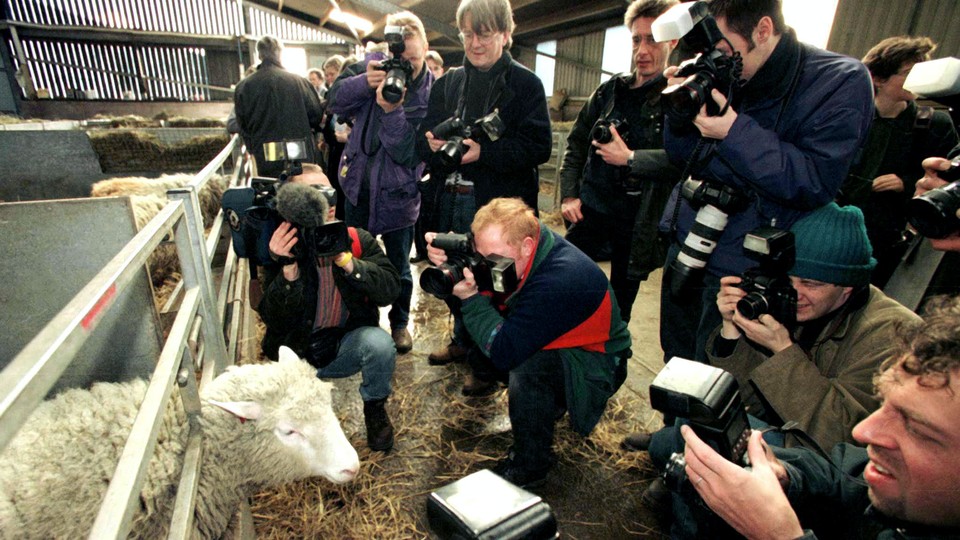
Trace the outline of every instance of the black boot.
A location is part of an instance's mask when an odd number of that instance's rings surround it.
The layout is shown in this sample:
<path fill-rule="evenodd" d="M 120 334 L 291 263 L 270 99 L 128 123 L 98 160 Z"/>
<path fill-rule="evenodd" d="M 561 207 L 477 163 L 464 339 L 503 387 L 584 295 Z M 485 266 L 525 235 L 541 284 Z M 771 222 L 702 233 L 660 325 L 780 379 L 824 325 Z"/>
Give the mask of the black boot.
<path fill-rule="evenodd" d="M 394 430 L 390 420 L 385 409 L 385 405 L 387 398 L 364 402 L 364 414 L 368 445 L 372 450 L 386 452 L 393 448 L 394 441 Z"/>

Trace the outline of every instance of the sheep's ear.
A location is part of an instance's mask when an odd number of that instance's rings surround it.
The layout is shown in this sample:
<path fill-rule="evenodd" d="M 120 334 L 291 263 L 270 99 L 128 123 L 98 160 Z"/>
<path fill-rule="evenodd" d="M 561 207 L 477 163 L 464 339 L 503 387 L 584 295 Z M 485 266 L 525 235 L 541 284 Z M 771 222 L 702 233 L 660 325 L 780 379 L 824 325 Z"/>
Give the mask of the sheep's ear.
<path fill-rule="evenodd" d="M 238 417 L 241 421 L 250 420 L 256 420 L 262 415 L 262 409 L 259 403 L 248 401 L 226 402 L 220 402 L 213 400 L 207 400 L 207 402 L 220 408 Z"/>
<path fill-rule="evenodd" d="M 279 349 L 279 363 L 294 362 L 299 362 L 300 360 L 299 356 L 291 349 L 285 346 L 281 346 Z"/>

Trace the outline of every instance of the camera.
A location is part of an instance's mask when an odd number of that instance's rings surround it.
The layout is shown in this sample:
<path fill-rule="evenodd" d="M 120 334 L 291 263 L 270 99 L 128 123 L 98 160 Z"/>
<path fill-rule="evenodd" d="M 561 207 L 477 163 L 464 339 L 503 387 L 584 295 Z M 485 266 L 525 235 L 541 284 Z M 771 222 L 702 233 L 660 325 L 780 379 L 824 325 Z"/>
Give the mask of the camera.
<path fill-rule="evenodd" d="M 679 296 L 688 288 L 687 285 L 702 274 L 727 224 L 729 214 L 741 211 L 746 206 L 747 198 L 737 190 L 723 184 L 689 178 L 682 183 L 681 194 L 694 208 L 698 208 L 694 223 L 686 237 L 676 259 L 671 264 L 669 269 L 671 273 L 670 280 L 671 291 L 674 296 Z"/>
<path fill-rule="evenodd" d="M 402 26 L 389 25 L 384 28 L 385 41 L 391 54 L 390 58 L 382 62 L 378 69 L 385 71 L 387 75 L 383 84 L 382 93 L 385 100 L 392 104 L 396 104 L 402 100 L 404 90 L 414 71 L 411 62 L 401 57 L 405 50 L 404 31 Z"/>
<path fill-rule="evenodd" d="M 317 257 L 326 257 L 349 251 L 351 250 L 350 240 L 345 222 L 338 220 L 334 220 L 318 227 L 305 229 L 302 233 L 308 244 L 312 246 L 313 255 Z"/>
<path fill-rule="evenodd" d="M 737 310 L 745 317 L 756 320 L 763 314 L 768 314 L 786 327 L 791 329 L 796 323 L 797 294 L 787 273 L 793 266 L 796 258 L 794 236 L 792 232 L 769 227 L 762 227 L 747 234 L 744 240 L 743 248 L 746 255 L 760 264 L 747 270 L 741 276 L 742 280 L 739 287 L 747 293 L 737 304 Z"/>
<path fill-rule="evenodd" d="M 448 174 L 459 168 L 463 155 L 467 150 L 463 142 L 464 139 L 480 140 L 484 135 L 491 142 L 499 139 L 505 131 L 505 125 L 499 116 L 498 109 L 470 123 L 465 122 L 459 117 L 452 117 L 436 125 L 431 131 L 435 138 L 447 141 L 435 152 L 435 163 L 437 163 L 437 169 Z"/>
<path fill-rule="evenodd" d="M 438 266 L 425 269 L 421 274 L 420 285 L 422 289 L 438 298 L 444 298 L 450 295 L 454 286 L 464 279 L 463 268 L 471 268 L 479 291 L 509 294 L 516 290 L 518 283 L 515 261 L 510 258 L 494 254 L 485 257 L 475 251 L 473 244 L 473 237 L 471 233 L 463 234 L 448 233 L 436 235 L 431 246 L 445 250 L 448 261 Z"/>
<path fill-rule="evenodd" d="M 652 382 L 649 390 L 652 407 L 665 414 L 688 420 L 690 426 L 698 436 L 726 459 L 734 463 L 745 464 L 745 456 L 751 430 L 741 396 L 739 385 L 733 375 L 721 369 L 689 360 L 675 357 L 669 361 Z M 683 454 L 675 453 L 671 457 L 663 477 L 671 489 L 679 491 L 686 479 Z"/>
<path fill-rule="evenodd" d="M 960 156 L 951 161 L 951 166 L 948 170 L 938 172 L 938 177 L 950 183 L 945 186 L 931 190 L 921 196 L 911 199 L 908 203 L 908 219 L 911 225 L 923 236 L 935 239 L 942 239 L 956 232 L 960 232 Z"/>
<path fill-rule="evenodd" d="M 716 42 L 726 39 L 719 29 L 714 18 L 710 15 L 708 3 L 703 1 L 677 4 L 655 20 L 652 26 L 653 37 L 659 42 L 680 39 L 688 48 L 699 52 L 696 57 L 680 64 L 675 77 L 687 77 L 683 82 L 667 87 L 662 93 L 666 113 L 674 118 L 690 121 L 695 118 L 703 106 L 707 105 L 707 115 L 717 115 L 722 112 L 710 97 L 710 89 L 717 88 L 730 100 L 742 73 L 742 58 L 738 51 L 729 57 L 715 47 Z"/>
<path fill-rule="evenodd" d="M 624 141 L 627 139 L 630 127 L 626 120 L 615 118 L 602 118 L 597 120 L 590 132 L 591 139 L 601 144 L 605 144 L 612 141 L 613 135 L 610 128 L 613 127 Z"/>

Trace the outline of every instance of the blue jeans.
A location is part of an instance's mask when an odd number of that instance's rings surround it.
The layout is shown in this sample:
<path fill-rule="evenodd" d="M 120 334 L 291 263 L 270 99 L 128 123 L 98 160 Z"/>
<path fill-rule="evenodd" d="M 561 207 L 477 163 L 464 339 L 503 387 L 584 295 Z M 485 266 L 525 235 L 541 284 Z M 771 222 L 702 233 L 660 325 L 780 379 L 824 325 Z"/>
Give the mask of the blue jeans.
<path fill-rule="evenodd" d="M 392 337 L 380 327 L 360 327 L 346 333 L 341 340 L 337 356 L 329 365 L 318 370 L 317 375 L 321 379 L 349 377 L 359 372 L 363 374 L 359 390 L 363 401 L 372 401 L 386 398 L 392 393 L 392 380 L 395 368 L 396 350 Z"/>
<path fill-rule="evenodd" d="M 471 189 L 468 193 L 453 193 L 446 191 L 441 193 L 439 207 L 436 211 L 436 232 L 447 233 L 447 232 L 462 233 L 469 232 L 474 217 L 476 213 L 476 201 L 474 193 Z M 460 308 L 460 300 L 452 296 L 445 300 L 454 318 L 454 324 L 452 336 L 452 341 L 456 344 L 463 347 L 470 347 L 473 342 L 464 325 Z"/>
<path fill-rule="evenodd" d="M 408 322 L 413 285 L 409 259 L 414 237 L 414 224 L 408 227 L 386 233 L 380 234 L 387 257 L 400 275 L 400 294 L 393 304 L 388 316 L 392 330 L 406 328 Z M 369 211 L 367 207 L 353 205 L 348 201 L 344 201 L 345 213 L 345 222 L 349 226 L 365 228 L 369 220 Z"/>

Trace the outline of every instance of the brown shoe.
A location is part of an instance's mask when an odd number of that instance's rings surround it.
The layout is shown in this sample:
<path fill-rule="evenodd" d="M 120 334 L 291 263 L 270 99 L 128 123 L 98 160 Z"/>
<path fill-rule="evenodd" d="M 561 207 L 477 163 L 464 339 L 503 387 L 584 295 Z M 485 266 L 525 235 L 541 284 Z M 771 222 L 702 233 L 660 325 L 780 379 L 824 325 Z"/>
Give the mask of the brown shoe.
<path fill-rule="evenodd" d="M 470 349 L 451 343 L 446 347 L 432 353 L 428 357 L 428 364 L 437 366 L 444 365 L 465 360 Z"/>
<path fill-rule="evenodd" d="M 397 350 L 398 354 L 404 354 L 408 352 L 412 349 L 412 338 L 409 332 L 406 328 L 400 328 L 398 329 L 394 329 L 391 334 Z"/>
<path fill-rule="evenodd" d="M 477 397 L 486 396 L 495 393 L 499 388 L 498 382 L 494 381 L 485 381 L 477 377 L 472 373 L 468 373 L 461 391 L 464 396 L 473 397 Z"/>

